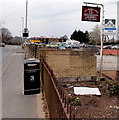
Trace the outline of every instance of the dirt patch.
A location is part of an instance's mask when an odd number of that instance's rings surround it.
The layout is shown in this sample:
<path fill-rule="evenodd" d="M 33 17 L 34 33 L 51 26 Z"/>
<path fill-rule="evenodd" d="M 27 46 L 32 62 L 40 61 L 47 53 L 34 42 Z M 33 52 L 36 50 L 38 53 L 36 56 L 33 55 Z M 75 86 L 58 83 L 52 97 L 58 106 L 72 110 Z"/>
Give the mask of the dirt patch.
<path fill-rule="evenodd" d="M 119 118 L 119 103 L 118 98 L 119 100 L 119 94 L 115 92 L 117 91 L 115 90 L 119 90 L 119 87 L 118 85 L 117 85 L 114 90 L 116 91 L 111 91 L 115 84 L 119 84 L 117 83 L 108 81 L 102 81 L 98 82 L 81 82 L 65 83 L 61 83 L 66 94 L 67 94 L 68 98 L 68 102 L 72 104 L 72 108 L 71 109 L 72 113 L 72 117 L 79 118 Z M 74 94 L 74 90 L 73 88 L 78 86 L 81 87 L 98 87 L 101 93 L 101 96 L 85 95 L 78 95 Z M 118 88 L 116 88 L 117 86 Z M 113 94 L 114 93 L 116 94 Z"/>

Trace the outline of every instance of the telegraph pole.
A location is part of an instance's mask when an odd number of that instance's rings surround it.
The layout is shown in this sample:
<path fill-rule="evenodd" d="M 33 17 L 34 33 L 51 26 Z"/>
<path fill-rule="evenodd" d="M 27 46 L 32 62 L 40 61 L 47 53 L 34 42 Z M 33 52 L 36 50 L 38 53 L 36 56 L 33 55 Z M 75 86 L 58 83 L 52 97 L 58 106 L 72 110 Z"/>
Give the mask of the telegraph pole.
<path fill-rule="evenodd" d="M 85 5 L 90 4 L 100 6 L 102 7 L 102 15 L 101 28 L 100 39 L 101 37 L 101 44 L 100 57 L 100 65 L 99 69 L 100 73 L 99 77 L 103 76 L 102 75 L 103 63 L 103 44 L 104 30 L 104 5 L 102 4 L 92 3 L 88 2 L 84 2 L 84 4 L 87 4 Z"/>

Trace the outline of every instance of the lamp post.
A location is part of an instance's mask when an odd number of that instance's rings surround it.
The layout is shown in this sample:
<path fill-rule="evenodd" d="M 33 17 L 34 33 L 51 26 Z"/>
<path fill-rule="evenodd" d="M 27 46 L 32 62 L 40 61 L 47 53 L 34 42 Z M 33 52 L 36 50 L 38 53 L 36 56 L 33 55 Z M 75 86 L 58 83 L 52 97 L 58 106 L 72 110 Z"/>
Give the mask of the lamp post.
<path fill-rule="evenodd" d="M 24 17 L 21 17 L 22 21 L 22 26 L 21 31 L 22 43 L 23 41 L 23 35 L 24 23 Z"/>
<path fill-rule="evenodd" d="M 25 27 L 23 35 L 24 38 L 25 36 L 25 60 L 26 58 L 26 43 L 28 35 L 27 20 L 28 12 L 28 0 L 26 0 L 26 10 L 25 23 Z"/>
<path fill-rule="evenodd" d="M 102 75 L 103 63 L 103 43 L 104 29 L 104 5 L 102 4 L 92 3 L 88 2 L 84 2 L 84 4 L 87 4 L 85 5 L 90 4 L 99 6 L 99 4 L 102 8 L 102 15 L 101 28 L 100 39 L 101 37 L 101 44 L 100 57 L 100 63 L 99 70 L 100 72 L 99 77 L 103 76 Z"/>
<path fill-rule="evenodd" d="M 25 27 L 27 30 L 27 22 L 28 10 L 28 0 L 26 0 L 26 16 Z"/>

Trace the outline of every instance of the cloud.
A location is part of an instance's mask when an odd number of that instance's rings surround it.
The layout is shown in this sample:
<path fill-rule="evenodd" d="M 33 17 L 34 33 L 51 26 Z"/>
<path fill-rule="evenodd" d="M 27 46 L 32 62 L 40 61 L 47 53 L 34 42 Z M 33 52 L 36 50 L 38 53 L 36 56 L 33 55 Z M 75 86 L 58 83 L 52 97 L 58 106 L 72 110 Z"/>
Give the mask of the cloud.
<path fill-rule="evenodd" d="M 38 36 L 42 35 L 54 36 L 59 36 L 65 34 L 69 34 L 75 29 L 79 29 L 84 30 L 82 31 L 89 30 L 89 31 L 98 23 L 88 22 L 83 22 L 81 21 L 82 7 L 84 0 L 28 0 L 28 26 L 30 33 L 31 36 Z M 5 23 L 5 27 L 7 27 L 11 31 L 13 35 L 20 35 L 20 33 L 22 25 L 22 21 L 21 17 L 24 17 L 25 19 L 25 6 L 26 0 L 3 0 L 2 3 L 2 18 L 1 18 Z M 119 0 L 114 0 L 112 3 L 112 0 L 99 0 L 95 0 L 95 2 L 99 3 L 103 3 L 105 8 L 105 18 L 116 18 L 116 2 Z M 87 0 L 87 2 L 94 2 L 93 0 Z"/>

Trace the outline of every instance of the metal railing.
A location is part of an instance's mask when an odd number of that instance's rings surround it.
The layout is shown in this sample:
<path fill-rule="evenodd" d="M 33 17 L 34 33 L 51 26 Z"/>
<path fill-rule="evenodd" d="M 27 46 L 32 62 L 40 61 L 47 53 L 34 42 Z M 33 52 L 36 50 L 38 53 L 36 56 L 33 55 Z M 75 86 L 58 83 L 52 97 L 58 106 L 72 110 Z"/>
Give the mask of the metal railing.
<path fill-rule="evenodd" d="M 62 87 L 58 82 L 53 72 L 53 71 L 45 61 L 43 57 L 41 56 L 40 55 L 41 67 L 41 76 L 43 85 L 44 93 L 45 91 L 45 96 L 47 101 L 50 117 L 51 118 L 59 118 L 72 119 L 72 116 L 74 120 L 74 116 L 76 115 L 72 114 L 72 110 L 73 106 L 69 103 L 68 98 L 63 89 L 62 88 Z"/>

